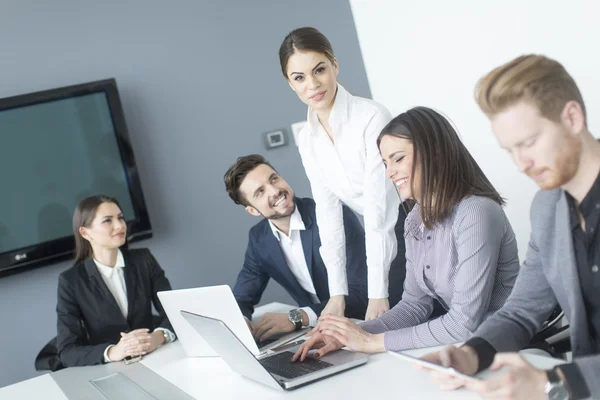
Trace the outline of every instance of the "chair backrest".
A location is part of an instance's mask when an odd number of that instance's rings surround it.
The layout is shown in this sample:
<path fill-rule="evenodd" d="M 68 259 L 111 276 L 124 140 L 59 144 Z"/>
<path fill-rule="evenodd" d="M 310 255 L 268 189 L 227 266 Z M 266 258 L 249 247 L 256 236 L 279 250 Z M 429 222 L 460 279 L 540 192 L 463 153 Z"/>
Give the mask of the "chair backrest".
<path fill-rule="evenodd" d="M 524 349 L 539 349 L 544 351 L 552 357 L 564 357 L 564 353 L 570 351 L 570 346 L 568 336 L 566 341 L 561 341 L 556 343 L 552 343 L 547 340 L 551 338 L 568 329 L 569 329 L 569 325 L 561 326 L 561 322 L 565 314 L 559 306 L 556 306 L 538 332 Z"/>
<path fill-rule="evenodd" d="M 49 370 L 53 372 L 65 368 L 61 361 L 57 350 L 56 341 L 56 337 L 54 337 L 42 348 L 36 357 L 34 364 L 37 371 Z"/>
<path fill-rule="evenodd" d="M 551 313 L 536 335 L 535 338 L 539 339 L 544 340 L 548 337 L 556 333 L 557 330 L 560 329 L 557 325 L 559 324 L 564 316 L 564 313 L 558 304 Z"/>
<path fill-rule="evenodd" d="M 35 359 L 34 364 L 36 371 L 46 371 L 48 370 L 54 372 L 62 369 L 66 367 L 62 363 L 58 354 L 57 343 L 57 338 L 54 337 L 41 349 Z M 159 315 L 152 314 L 153 328 L 158 327 L 162 319 Z M 85 327 L 84 321 L 80 321 L 82 327 L 85 332 L 89 341 L 89 336 Z"/>

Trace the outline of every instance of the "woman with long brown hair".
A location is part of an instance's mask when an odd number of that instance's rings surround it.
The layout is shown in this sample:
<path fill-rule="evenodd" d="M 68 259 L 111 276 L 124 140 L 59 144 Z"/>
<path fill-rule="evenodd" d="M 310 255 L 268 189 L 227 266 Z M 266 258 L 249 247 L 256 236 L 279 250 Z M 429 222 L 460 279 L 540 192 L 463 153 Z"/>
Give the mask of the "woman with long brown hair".
<path fill-rule="evenodd" d="M 75 265 L 59 276 L 57 309 L 58 319 L 57 347 L 61 361 L 67 367 L 99 364 L 138 357 L 151 352 L 164 343 L 174 340 L 175 335 L 157 296 L 157 291 L 172 290 L 163 270 L 148 249 L 126 250 L 127 226 L 118 201 L 114 198 L 102 195 L 96 195 L 84 199 L 78 204 L 73 217 L 73 230 L 76 246 Z M 152 303 L 159 314 L 159 321 L 153 323 Z"/>
<path fill-rule="evenodd" d="M 425 107 L 416 107 L 394 118 L 381 132 L 377 140 L 388 178 L 393 182 L 402 198 L 410 200 L 411 207 L 405 225 L 407 272 L 402 300 L 392 309 L 377 319 L 357 325 L 348 319 L 335 316 L 322 316 L 319 323 L 320 332 L 304 344 L 295 357 L 303 359 L 312 347 L 319 347 L 318 356 L 345 346 L 357 351 L 369 353 L 425 347 L 466 341 L 486 318 L 501 308 L 512 290 L 519 268 L 517 246 L 512 228 L 503 210 L 504 200 L 491 184 L 461 141 L 457 133 L 447 119 L 435 111 Z M 444 315 L 430 320 L 435 300 L 439 301 L 447 311 Z"/>

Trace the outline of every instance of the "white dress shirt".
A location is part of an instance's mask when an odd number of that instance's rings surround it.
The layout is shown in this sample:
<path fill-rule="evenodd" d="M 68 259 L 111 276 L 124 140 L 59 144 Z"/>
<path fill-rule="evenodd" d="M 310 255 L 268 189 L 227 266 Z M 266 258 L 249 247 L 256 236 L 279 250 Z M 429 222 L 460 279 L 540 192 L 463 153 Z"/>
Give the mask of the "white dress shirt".
<path fill-rule="evenodd" d="M 128 307 L 127 292 L 123 268 L 125 268 L 125 264 L 122 252 L 118 250 L 116 262 L 114 267 L 107 266 L 94 259 L 94 262 L 103 280 L 116 301 L 125 319 L 128 317 Z M 171 331 L 165 328 L 156 328 L 156 330 L 161 330 L 169 335 L 169 341 L 174 341 L 175 336 Z M 115 345 L 110 345 L 105 349 L 104 356 L 105 362 L 112 362 L 108 356 L 108 350 Z"/>
<path fill-rule="evenodd" d="M 300 232 L 306 229 L 297 207 L 290 219 L 289 236 L 282 232 L 269 220 L 270 226 L 274 235 L 278 241 L 286 262 L 292 273 L 302 288 L 308 292 L 313 303 L 319 303 L 320 301 L 316 294 L 315 290 L 305 257 Z M 310 326 L 316 326 L 318 315 L 309 307 L 302 307 L 301 310 L 304 310 L 308 316 Z"/>
<path fill-rule="evenodd" d="M 329 295 L 348 295 L 348 286 L 346 272 L 346 254 L 342 207 L 343 202 L 357 213 L 363 216 L 366 239 L 366 249 L 368 272 L 368 298 L 388 298 L 388 270 L 397 253 L 397 243 L 394 229 L 397 221 L 400 201 L 393 183 L 387 178 L 376 140 L 382 129 L 391 119 L 391 114 L 381 105 L 371 100 L 353 96 L 338 84 L 338 90 L 329 120 L 332 131 L 333 143 L 318 120 L 316 112 L 309 107 L 306 124 L 298 136 L 298 145 L 303 164 L 310 182 L 313 196 L 316 203 L 316 213 L 322 245 L 320 251 L 328 272 Z"/>

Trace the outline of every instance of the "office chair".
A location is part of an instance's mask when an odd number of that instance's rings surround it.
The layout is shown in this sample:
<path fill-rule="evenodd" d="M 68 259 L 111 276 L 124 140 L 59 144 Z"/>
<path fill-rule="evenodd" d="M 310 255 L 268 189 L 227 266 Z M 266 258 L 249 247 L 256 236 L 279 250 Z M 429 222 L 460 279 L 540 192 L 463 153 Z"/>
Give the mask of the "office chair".
<path fill-rule="evenodd" d="M 60 359 L 56 343 L 57 339 L 55 336 L 41 349 L 35 359 L 34 364 L 36 371 L 46 371 L 48 370 L 54 372 L 59 370 L 65 368 Z M 161 321 L 160 317 L 152 314 L 153 326 L 157 327 Z M 81 323 L 85 332 L 85 326 L 82 320 Z M 88 339 L 89 341 L 89 334 Z"/>
<path fill-rule="evenodd" d="M 560 326 L 560 324 L 564 316 L 564 313 L 558 304 L 551 313 L 536 335 L 532 339 L 525 349 L 539 349 L 544 351 L 554 358 L 565 358 L 567 353 L 571 351 L 569 329 L 569 325 L 567 324 Z"/>
<path fill-rule="evenodd" d="M 43 371 L 48 370 L 54 372 L 59 370 L 65 368 L 61 361 L 57 350 L 56 341 L 56 337 L 54 337 L 42 348 L 36 357 L 34 363 L 36 371 Z"/>

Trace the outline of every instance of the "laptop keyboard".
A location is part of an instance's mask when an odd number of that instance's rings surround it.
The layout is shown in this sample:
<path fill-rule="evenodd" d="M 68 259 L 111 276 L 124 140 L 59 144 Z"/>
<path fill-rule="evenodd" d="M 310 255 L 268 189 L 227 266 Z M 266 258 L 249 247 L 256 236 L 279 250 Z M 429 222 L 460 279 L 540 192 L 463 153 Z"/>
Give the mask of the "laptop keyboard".
<path fill-rule="evenodd" d="M 264 368 L 271 373 L 290 379 L 298 377 L 332 366 L 333 364 L 320 360 L 308 357 L 302 362 L 292 362 L 291 359 L 294 353 L 290 352 L 282 352 L 275 355 L 259 360 L 259 361 Z"/>

